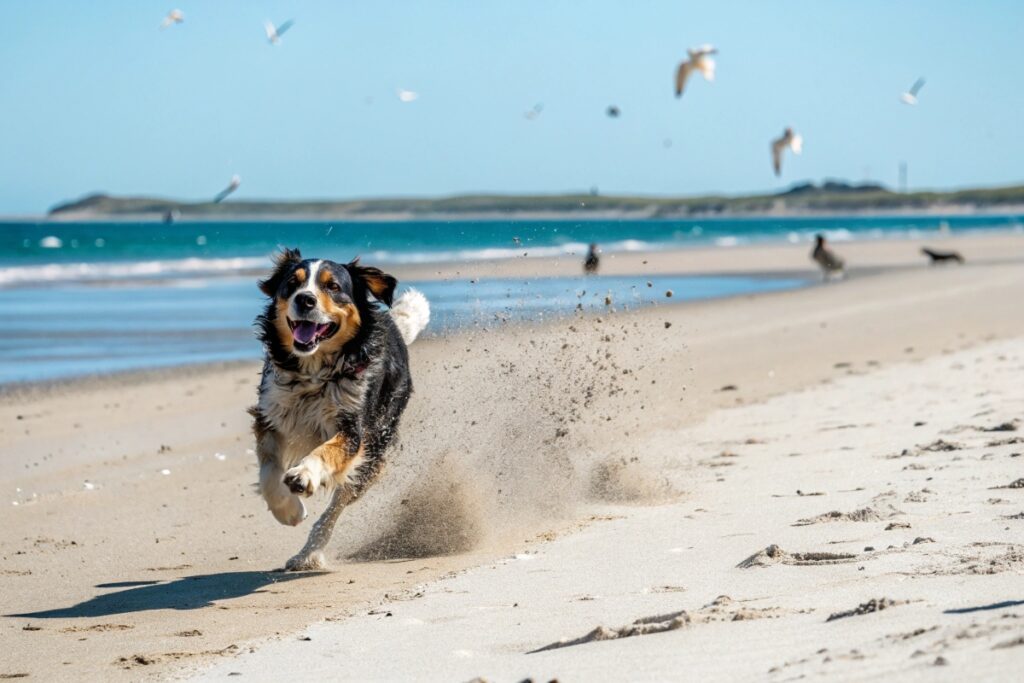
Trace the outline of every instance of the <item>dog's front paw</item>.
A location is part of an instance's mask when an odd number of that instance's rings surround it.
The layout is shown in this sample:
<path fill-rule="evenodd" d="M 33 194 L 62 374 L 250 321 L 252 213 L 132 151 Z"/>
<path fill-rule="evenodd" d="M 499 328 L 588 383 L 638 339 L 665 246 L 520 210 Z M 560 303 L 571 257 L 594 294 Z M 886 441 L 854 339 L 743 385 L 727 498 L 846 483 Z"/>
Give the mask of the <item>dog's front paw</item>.
<path fill-rule="evenodd" d="M 302 522 L 307 516 L 307 511 L 302 501 L 294 496 L 289 495 L 276 506 L 270 506 L 270 509 L 275 518 L 282 524 L 290 526 L 295 526 Z"/>
<path fill-rule="evenodd" d="M 314 571 L 327 569 L 327 563 L 324 554 L 320 551 L 316 551 L 309 554 L 299 554 L 289 559 L 286 564 L 285 571 Z"/>
<path fill-rule="evenodd" d="M 321 484 L 321 476 L 314 468 L 303 462 L 285 472 L 283 480 L 284 484 L 295 494 L 307 497 L 311 496 Z"/>

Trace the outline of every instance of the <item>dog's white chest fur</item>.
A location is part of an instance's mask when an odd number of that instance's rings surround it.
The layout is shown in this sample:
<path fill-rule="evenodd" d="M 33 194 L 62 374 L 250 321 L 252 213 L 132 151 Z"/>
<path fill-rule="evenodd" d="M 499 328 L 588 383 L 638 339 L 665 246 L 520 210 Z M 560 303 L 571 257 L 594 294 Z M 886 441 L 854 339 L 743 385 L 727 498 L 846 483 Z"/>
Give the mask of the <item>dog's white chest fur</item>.
<path fill-rule="evenodd" d="M 339 413 L 348 408 L 356 411 L 361 404 L 365 383 L 359 380 L 346 378 L 332 381 L 306 377 L 299 381 L 292 377 L 281 377 L 269 371 L 263 378 L 259 401 L 259 410 L 272 428 L 287 439 L 282 445 L 281 465 L 286 468 L 299 461 L 312 450 L 337 434 Z"/>

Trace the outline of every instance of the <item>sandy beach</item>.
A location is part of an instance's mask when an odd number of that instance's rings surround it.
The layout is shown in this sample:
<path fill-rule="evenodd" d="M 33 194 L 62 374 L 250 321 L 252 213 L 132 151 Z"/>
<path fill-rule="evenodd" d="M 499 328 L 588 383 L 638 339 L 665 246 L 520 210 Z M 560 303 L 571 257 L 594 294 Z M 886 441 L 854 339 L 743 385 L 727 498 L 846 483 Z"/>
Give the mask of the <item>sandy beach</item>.
<path fill-rule="evenodd" d="M 911 239 L 841 245 L 853 267 L 847 281 L 788 292 L 626 311 L 612 304 L 607 313 L 529 327 L 487 322 L 461 334 L 419 341 L 410 351 L 416 390 L 384 478 L 343 517 L 331 549 L 332 571 L 308 575 L 275 572 L 303 543 L 307 529 L 278 526 L 253 489 L 256 466 L 245 408 L 253 402 L 259 365 L 247 363 L 0 395 L 0 573 L 3 577 L 0 674 L 42 680 L 176 678 L 278 680 L 288 675 L 350 680 L 548 680 L 738 678 L 781 680 L 828 673 L 840 678 L 1005 677 L 1024 652 L 1024 613 L 1015 584 L 1024 569 L 1020 468 L 1024 318 L 1017 312 L 1024 293 L 1024 236 L 1005 234 L 943 240 L 969 256 L 965 266 L 927 268 Z M 606 259 L 606 273 L 730 272 L 799 273 L 814 278 L 804 245 L 619 255 Z M 519 259 L 500 264 L 404 267 L 398 277 L 538 276 L 578 270 L 576 261 Z"/>

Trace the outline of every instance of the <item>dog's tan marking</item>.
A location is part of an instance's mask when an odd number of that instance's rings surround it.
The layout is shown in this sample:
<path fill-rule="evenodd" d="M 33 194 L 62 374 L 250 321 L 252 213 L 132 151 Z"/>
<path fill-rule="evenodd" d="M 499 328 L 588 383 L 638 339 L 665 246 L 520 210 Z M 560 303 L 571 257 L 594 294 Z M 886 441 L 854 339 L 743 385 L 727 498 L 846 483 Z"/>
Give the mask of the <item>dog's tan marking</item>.
<path fill-rule="evenodd" d="M 354 304 L 337 305 L 326 291 L 318 290 L 317 294 L 319 298 L 321 307 L 338 326 L 338 331 L 329 339 L 322 342 L 317 351 L 330 354 L 339 350 L 359 332 L 361 320 L 358 310 Z"/>
<path fill-rule="evenodd" d="M 293 275 L 299 285 L 305 283 L 307 276 L 307 272 L 305 268 L 297 268 Z"/>
<path fill-rule="evenodd" d="M 301 460 L 298 465 L 285 472 L 284 481 L 294 494 L 311 496 L 321 485 L 331 487 L 344 483 L 350 472 L 364 460 L 364 450 L 362 444 L 355 453 L 350 452 L 347 439 L 344 435 L 338 434 L 316 448 Z"/>
<path fill-rule="evenodd" d="M 275 325 L 277 330 L 280 343 L 289 353 L 293 351 L 293 336 L 290 328 L 288 324 L 288 316 L 289 304 L 288 300 L 278 298 L 276 302 L 276 310 Z"/>

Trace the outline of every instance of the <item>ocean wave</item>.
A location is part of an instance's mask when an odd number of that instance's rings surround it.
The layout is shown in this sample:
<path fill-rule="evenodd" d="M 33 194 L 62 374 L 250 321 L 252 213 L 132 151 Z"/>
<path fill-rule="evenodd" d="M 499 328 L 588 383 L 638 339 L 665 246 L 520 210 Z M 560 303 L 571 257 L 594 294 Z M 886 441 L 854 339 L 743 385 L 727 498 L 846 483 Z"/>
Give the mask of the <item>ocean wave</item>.
<path fill-rule="evenodd" d="M 192 258 L 142 261 L 54 263 L 6 267 L 0 268 L 0 286 L 12 286 L 33 283 L 51 283 L 166 278 L 175 278 L 214 275 L 227 275 L 268 267 L 268 259 L 261 257 L 239 257 L 235 258 Z"/>
<path fill-rule="evenodd" d="M 535 247 L 527 243 L 511 247 L 492 247 L 458 250 L 420 251 L 377 250 L 364 255 L 364 259 L 395 264 L 413 264 L 439 262 L 454 262 L 509 259 L 523 256 L 536 257 L 583 256 L 587 251 L 589 244 L 571 241 L 560 244 Z M 666 243 L 656 243 L 633 239 L 624 239 L 599 244 L 604 253 L 651 251 L 669 248 L 674 245 Z"/>

